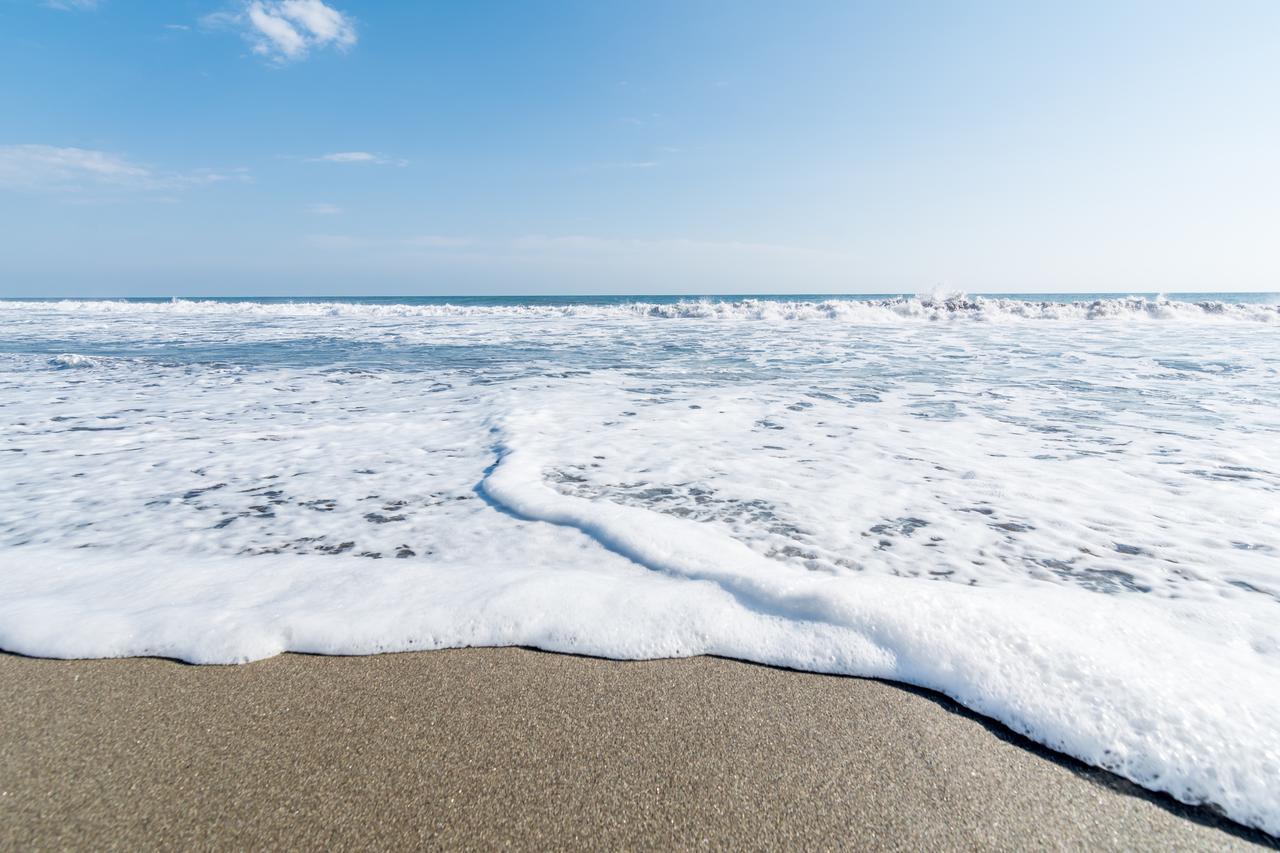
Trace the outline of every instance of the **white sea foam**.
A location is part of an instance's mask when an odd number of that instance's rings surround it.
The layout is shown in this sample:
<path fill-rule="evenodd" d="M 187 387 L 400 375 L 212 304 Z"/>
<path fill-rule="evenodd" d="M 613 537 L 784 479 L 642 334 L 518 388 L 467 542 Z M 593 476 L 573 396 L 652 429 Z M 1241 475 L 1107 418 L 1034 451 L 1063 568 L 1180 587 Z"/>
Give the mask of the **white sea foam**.
<path fill-rule="evenodd" d="M 97 366 L 98 362 L 90 357 L 69 353 L 54 356 L 48 360 L 51 366 L 62 368 L 91 368 Z"/>
<path fill-rule="evenodd" d="M 770 320 L 775 321 L 833 320 L 869 322 L 966 320 L 992 321 L 1021 320 L 1188 320 L 1209 319 L 1280 322 L 1280 305 L 1273 303 L 1241 303 L 1210 299 L 1189 301 L 1160 296 L 1151 298 L 1139 296 L 1068 301 L 941 294 L 861 299 L 835 297 L 815 300 L 743 299 L 691 299 L 668 302 L 633 301 L 604 304 L 458 304 L 444 303 L 410 304 L 328 301 L 266 302 L 177 299 L 167 302 L 137 302 L 105 300 L 40 302 L 0 301 L 0 314 L 46 310 L 84 314 L 184 316 L 412 318 L 479 317 L 621 319 L 629 318 Z"/>
<path fill-rule="evenodd" d="M 158 654 L 204 663 L 245 662 L 288 650 L 340 654 L 511 643 L 622 658 L 716 654 L 805 669 L 892 678 L 939 690 L 1043 743 L 1190 802 L 1211 802 L 1239 821 L 1280 833 L 1280 356 L 1275 327 L 1182 308 L 1176 336 L 1167 322 L 1111 323 L 1082 314 L 1045 323 L 901 323 L 872 318 L 762 324 L 742 315 L 652 317 L 651 308 L 473 309 L 431 317 L 410 306 L 159 304 L 0 306 L 0 427 L 0 648 L 36 655 L 83 657 Z M 53 354 L 71 348 L 99 366 L 69 371 Z"/>

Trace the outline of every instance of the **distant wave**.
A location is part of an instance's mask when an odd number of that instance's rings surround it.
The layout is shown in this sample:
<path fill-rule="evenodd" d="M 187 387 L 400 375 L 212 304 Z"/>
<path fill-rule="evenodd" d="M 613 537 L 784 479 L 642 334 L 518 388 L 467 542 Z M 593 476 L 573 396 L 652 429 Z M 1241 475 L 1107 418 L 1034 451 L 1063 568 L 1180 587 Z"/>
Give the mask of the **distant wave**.
<path fill-rule="evenodd" d="M 869 299 L 837 298 L 812 300 L 739 299 L 735 300 L 700 299 L 671 302 L 636 301 L 602 304 L 464 305 L 447 303 L 421 304 L 320 301 L 274 302 L 197 300 L 176 299 L 170 302 L 136 302 L 117 300 L 10 301 L 0 303 L 0 313 L 42 311 L 75 312 L 88 314 L 203 315 L 280 317 L 337 316 L 401 318 L 503 318 L 662 319 L 796 321 L 829 320 L 859 323 L 906 321 L 1032 321 L 1201 320 L 1206 319 L 1280 323 L 1280 304 L 1249 304 L 1212 300 L 1188 301 L 1167 298 L 1131 296 L 1065 302 L 956 294 Z"/>
<path fill-rule="evenodd" d="M 70 353 L 65 353 L 53 357 L 48 360 L 49 365 L 58 368 L 90 368 L 97 367 L 98 363 L 95 359 L 82 355 Z"/>
<path fill-rule="evenodd" d="M 1177 319 L 1223 318 L 1272 322 L 1280 320 L 1280 305 L 1241 304 L 1213 301 L 1188 302 L 1159 298 L 1131 297 L 1069 302 L 1037 301 L 952 295 L 903 297 L 865 301 L 846 299 L 814 301 L 790 301 L 746 300 L 731 302 L 683 302 L 671 304 L 631 304 L 628 309 L 648 316 L 780 320 L 832 319 L 856 322 L 898 319 L 910 319 L 930 321 L 1026 319 L 1030 320 Z"/>

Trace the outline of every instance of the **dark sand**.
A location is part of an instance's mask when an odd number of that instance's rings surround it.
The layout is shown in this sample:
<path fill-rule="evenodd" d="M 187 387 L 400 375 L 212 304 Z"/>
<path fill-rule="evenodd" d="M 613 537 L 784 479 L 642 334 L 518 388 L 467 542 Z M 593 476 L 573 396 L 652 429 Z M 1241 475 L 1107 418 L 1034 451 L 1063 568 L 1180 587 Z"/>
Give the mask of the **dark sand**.
<path fill-rule="evenodd" d="M 99 848 L 429 848 L 804 847 L 932 848 L 947 847 L 1233 848 L 1268 839 L 1042 750 L 934 694 L 875 681 L 797 673 L 712 658 L 631 664 L 505 648 L 339 658 L 289 655 L 240 667 L 196 667 L 152 659 L 63 662 L 0 656 L 0 849 Z"/>

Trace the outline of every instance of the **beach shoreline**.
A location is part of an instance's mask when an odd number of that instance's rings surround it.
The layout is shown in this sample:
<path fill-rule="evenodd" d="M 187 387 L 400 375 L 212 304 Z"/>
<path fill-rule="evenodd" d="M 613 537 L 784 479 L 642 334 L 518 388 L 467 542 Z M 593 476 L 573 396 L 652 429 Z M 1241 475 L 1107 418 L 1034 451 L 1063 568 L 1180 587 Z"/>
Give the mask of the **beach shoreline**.
<path fill-rule="evenodd" d="M 197 667 L 160 659 L 59 661 L 0 654 L 0 704 L 8 724 L 0 743 L 0 846 L 8 849 L 210 847 L 688 847 L 701 844 L 753 848 L 850 844 L 872 848 L 1058 846 L 1149 848 L 1275 846 L 1270 837 L 1051 752 L 931 691 L 873 680 L 790 671 L 713 657 L 625 662 L 501 647 L 340 658 L 288 654 L 242 666 Z"/>

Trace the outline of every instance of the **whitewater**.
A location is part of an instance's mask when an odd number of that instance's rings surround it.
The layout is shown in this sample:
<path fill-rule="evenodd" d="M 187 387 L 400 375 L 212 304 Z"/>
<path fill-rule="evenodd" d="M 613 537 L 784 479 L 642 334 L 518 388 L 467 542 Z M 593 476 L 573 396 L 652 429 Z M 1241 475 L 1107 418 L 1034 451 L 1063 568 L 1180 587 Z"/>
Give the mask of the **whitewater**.
<path fill-rule="evenodd" d="M 623 659 L 713 654 L 805 670 L 892 679 L 937 690 L 1043 744 L 1190 803 L 1207 803 L 1236 820 L 1280 836 L 1280 306 L 1274 297 L 955 297 L 676 299 L 6 301 L 0 314 L 0 649 L 28 655 L 71 658 L 159 655 L 205 664 L 243 663 L 288 651 L 343 654 L 514 644 Z"/>

